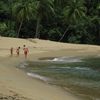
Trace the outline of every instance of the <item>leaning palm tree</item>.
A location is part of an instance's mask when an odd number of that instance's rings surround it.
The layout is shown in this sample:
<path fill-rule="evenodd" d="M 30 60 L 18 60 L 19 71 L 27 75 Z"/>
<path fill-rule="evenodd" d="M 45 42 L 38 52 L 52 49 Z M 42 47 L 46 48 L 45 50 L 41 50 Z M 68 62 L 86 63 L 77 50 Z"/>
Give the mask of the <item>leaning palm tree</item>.
<path fill-rule="evenodd" d="M 15 3 L 13 10 L 13 14 L 17 16 L 15 17 L 18 22 L 19 23 L 20 23 L 17 33 L 17 37 L 19 37 L 19 34 L 24 21 L 25 20 L 29 20 L 30 16 L 32 16 L 32 8 L 30 0 L 26 1 L 27 0 L 23 0 L 20 2 Z"/>
<path fill-rule="evenodd" d="M 53 4 L 53 0 L 38 0 L 37 3 L 36 12 L 37 10 L 36 17 L 37 15 L 37 20 L 36 31 L 35 38 L 38 38 L 40 30 L 40 26 L 41 20 L 45 18 L 49 18 L 50 14 L 53 13 L 54 15 Z"/>
<path fill-rule="evenodd" d="M 59 41 L 61 41 L 71 26 L 73 24 L 75 24 L 79 22 L 79 20 L 81 20 L 84 16 L 85 18 L 85 12 L 86 10 L 84 5 L 84 1 L 82 0 L 69 0 L 69 1 L 66 7 L 64 8 L 63 13 L 68 24 L 68 25 L 64 33 L 60 39 Z"/>

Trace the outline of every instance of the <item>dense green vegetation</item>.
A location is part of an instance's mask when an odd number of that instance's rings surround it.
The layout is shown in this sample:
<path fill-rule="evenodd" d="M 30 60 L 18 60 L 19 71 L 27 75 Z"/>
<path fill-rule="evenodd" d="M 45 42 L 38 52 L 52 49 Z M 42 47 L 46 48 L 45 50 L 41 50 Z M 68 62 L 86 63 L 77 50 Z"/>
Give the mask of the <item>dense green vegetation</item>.
<path fill-rule="evenodd" d="M 66 42 L 77 43 L 97 44 L 100 44 L 100 0 L 0 0 L 0 35 L 3 36 L 15 37 L 26 38 L 30 38 L 28 37 L 35 38 L 48 39 L 50 40 Z"/>

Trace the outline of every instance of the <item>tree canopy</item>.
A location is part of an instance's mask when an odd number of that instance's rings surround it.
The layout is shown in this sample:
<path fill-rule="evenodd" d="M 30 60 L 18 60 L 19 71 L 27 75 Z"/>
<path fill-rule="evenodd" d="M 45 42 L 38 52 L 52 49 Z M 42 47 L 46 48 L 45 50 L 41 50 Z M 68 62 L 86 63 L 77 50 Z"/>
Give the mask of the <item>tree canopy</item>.
<path fill-rule="evenodd" d="M 36 38 L 47 39 L 55 41 L 67 42 L 74 43 L 95 44 L 100 45 L 100 0 L 0 0 L 0 35 L 3 36 L 13 37 L 24 38 Z"/>

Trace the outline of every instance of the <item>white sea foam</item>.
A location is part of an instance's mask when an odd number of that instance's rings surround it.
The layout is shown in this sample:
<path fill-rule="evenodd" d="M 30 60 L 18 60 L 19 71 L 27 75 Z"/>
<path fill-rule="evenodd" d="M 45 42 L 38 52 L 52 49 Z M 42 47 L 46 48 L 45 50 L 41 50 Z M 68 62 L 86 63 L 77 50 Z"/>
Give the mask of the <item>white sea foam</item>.
<path fill-rule="evenodd" d="M 20 64 L 20 68 L 26 68 L 27 65 L 28 67 L 28 63 L 24 62 L 23 62 Z"/>
<path fill-rule="evenodd" d="M 58 69 L 56 70 L 61 69 L 71 69 L 82 70 L 86 71 L 93 70 L 91 68 L 85 67 L 69 67 L 71 66 L 59 67 L 53 66 L 49 68 L 51 68 Z"/>
<path fill-rule="evenodd" d="M 86 67 L 75 67 L 75 69 L 82 70 L 92 70 L 90 68 Z"/>
<path fill-rule="evenodd" d="M 64 61 L 64 60 L 59 58 L 55 58 L 51 61 Z"/>
<path fill-rule="evenodd" d="M 51 60 L 47 60 L 47 61 L 60 62 L 71 62 L 69 63 L 74 62 L 82 62 L 81 58 L 73 57 L 58 57 L 60 58 L 55 58 Z"/>
<path fill-rule="evenodd" d="M 42 76 L 39 75 L 34 73 L 27 73 L 28 76 L 42 80 L 46 82 L 50 80 L 49 78 Z"/>
<path fill-rule="evenodd" d="M 70 69 L 83 70 L 89 70 L 87 71 L 92 70 L 90 68 L 86 67 L 61 67 L 59 68 Z"/>
<path fill-rule="evenodd" d="M 71 69 L 73 67 L 59 67 L 62 68 L 67 69 Z"/>

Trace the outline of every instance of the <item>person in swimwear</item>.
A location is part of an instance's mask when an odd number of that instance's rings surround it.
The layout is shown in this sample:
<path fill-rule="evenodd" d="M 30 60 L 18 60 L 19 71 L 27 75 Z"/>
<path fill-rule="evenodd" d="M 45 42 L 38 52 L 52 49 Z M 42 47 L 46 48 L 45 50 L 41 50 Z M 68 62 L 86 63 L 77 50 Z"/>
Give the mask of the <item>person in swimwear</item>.
<path fill-rule="evenodd" d="M 11 56 L 13 56 L 13 46 L 12 48 L 11 46 L 10 51 Z"/>
<path fill-rule="evenodd" d="M 19 46 L 16 50 L 17 56 L 19 56 L 20 52 L 20 48 Z"/>
<path fill-rule="evenodd" d="M 28 47 L 27 49 L 26 45 L 23 45 L 24 49 L 23 47 L 24 53 L 25 59 L 26 59 L 29 52 Z"/>

